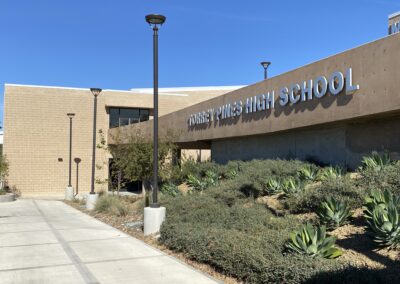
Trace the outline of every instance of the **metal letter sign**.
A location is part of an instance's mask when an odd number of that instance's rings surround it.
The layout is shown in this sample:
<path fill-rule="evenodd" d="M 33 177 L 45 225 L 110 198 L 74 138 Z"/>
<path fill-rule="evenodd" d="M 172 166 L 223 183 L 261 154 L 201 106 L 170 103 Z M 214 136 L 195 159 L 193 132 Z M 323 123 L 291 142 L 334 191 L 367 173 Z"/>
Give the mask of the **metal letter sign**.
<path fill-rule="evenodd" d="M 360 88 L 358 84 L 353 84 L 352 68 L 348 68 L 345 73 L 338 71 L 333 72 L 330 76 L 319 76 L 313 79 L 307 80 L 300 83 L 296 82 L 280 88 L 278 93 L 279 97 L 278 102 L 280 106 L 292 105 L 316 99 L 321 99 L 328 93 L 335 97 L 343 92 L 347 95 L 351 95 Z M 267 111 L 275 108 L 275 90 L 261 94 L 245 98 L 244 100 L 239 100 L 209 109 L 190 115 L 188 122 L 189 126 L 193 127 L 197 125 L 209 124 L 214 120 L 218 121 L 237 117 L 243 114 L 250 114 L 258 112 Z"/>

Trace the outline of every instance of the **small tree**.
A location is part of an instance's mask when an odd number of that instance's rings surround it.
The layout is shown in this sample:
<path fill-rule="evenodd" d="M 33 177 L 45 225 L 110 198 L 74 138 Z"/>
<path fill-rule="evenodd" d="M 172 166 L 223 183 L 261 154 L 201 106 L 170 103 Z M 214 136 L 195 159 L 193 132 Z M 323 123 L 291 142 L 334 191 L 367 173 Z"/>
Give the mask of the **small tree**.
<path fill-rule="evenodd" d="M 127 135 L 130 135 L 124 139 L 118 134 L 114 139 L 116 144 L 107 146 L 113 157 L 113 161 L 116 169 L 122 171 L 124 178 L 130 181 L 135 181 L 139 180 L 143 182 L 146 192 L 146 196 L 149 196 L 149 185 L 153 175 L 153 143 L 138 130 Z M 173 168 L 172 161 L 172 154 L 177 148 L 176 144 L 173 142 L 175 136 L 172 131 L 168 130 L 160 139 L 158 145 L 159 175 L 162 181 L 170 176 Z M 150 202 L 146 197 L 146 203 Z"/>

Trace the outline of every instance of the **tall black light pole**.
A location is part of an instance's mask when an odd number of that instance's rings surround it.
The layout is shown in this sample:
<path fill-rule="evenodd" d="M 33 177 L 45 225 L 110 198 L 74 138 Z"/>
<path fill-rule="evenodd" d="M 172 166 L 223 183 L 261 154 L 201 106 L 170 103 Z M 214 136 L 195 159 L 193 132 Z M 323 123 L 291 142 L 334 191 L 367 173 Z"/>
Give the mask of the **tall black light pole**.
<path fill-rule="evenodd" d="M 264 69 L 264 79 L 267 79 L 267 70 L 269 66 L 270 64 L 271 66 L 271 62 L 261 62 L 261 64 Z"/>
<path fill-rule="evenodd" d="M 94 106 L 93 125 L 93 135 L 92 154 L 92 164 L 91 183 L 91 189 L 90 194 L 95 194 L 94 188 L 95 172 L 95 160 L 96 140 L 96 127 L 97 107 L 97 96 L 101 93 L 102 89 L 98 88 L 92 88 L 90 89 L 94 97 Z"/>
<path fill-rule="evenodd" d="M 72 187 L 71 181 L 72 167 L 72 120 L 75 115 L 74 113 L 67 113 L 68 118 L 69 116 L 70 122 L 70 127 L 69 144 L 69 176 L 68 187 Z"/>
<path fill-rule="evenodd" d="M 158 202 L 158 27 L 164 23 L 166 19 L 166 17 L 162 15 L 154 14 L 150 14 L 145 17 L 146 21 L 153 27 L 153 73 L 154 80 L 153 85 L 154 91 L 154 103 L 153 136 L 153 190 L 152 195 L 153 193 L 152 204 L 149 206 L 153 208 L 158 208 L 161 206 Z"/>

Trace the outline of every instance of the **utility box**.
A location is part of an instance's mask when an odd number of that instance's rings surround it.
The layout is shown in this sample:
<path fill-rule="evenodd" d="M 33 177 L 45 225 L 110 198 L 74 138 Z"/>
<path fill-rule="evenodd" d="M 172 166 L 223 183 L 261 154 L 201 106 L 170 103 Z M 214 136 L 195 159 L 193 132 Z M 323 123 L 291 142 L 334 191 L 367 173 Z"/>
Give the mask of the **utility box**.
<path fill-rule="evenodd" d="M 389 35 L 391 35 L 399 32 L 400 30 L 400 12 L 399 12 L 389 15 L 388 20 L 388 31 Z"/>

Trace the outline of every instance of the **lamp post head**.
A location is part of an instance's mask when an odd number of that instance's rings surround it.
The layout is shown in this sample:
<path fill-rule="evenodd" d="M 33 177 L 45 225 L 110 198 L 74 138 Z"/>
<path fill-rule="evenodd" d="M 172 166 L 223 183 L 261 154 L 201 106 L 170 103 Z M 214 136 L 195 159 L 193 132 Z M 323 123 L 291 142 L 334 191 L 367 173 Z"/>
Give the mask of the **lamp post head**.
<path fill-rule="evenodd" d="M 74 158 L 74 162 L 78 164 L 82 161 L 81 160 L 79 157 L 75 157 L 77 158 Z"/>
<path fill-rule="evenodd" d="M 67 113 L 67 115 L 71 120 L 75 115 L 75 113 Z"/>
<path fill-rule="evenodd" d="M 265 69 L 266 69 L 270 66 L 268 65 L 271 65 L 271 62 L 268 62 L 265 61 L 261 62 L 262 67 Z"/>
<path fill-rule="evenodd" d="M 148 25 L 155 25 L 153 26 L 157 27 L 157 25 L 161 25 L 165 22 L 166 18 L 165 16 L 157 14 L 150 14 L 145 16 L 146 22 L 150 24 Z"/>
<path fill-rule="evenodd" d="M 90 88 L 90 90 L 95 97 L 96 95 L 96 97 L 101 93 L 102 89 L 98 88 Z"/>

